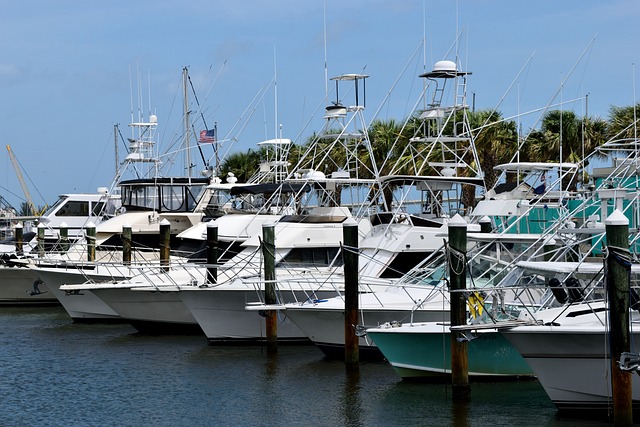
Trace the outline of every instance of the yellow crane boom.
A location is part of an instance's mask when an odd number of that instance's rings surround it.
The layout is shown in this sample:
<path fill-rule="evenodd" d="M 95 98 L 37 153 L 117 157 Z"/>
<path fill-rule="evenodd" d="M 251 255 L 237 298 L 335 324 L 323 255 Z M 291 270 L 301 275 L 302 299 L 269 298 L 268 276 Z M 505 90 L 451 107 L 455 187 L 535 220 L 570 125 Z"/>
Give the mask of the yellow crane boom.
<path fill-rule="evenodd" d="M 20 184 L 30 210 L 32 215 L 36 216 L 40 215 L 31 197 L 30 193 L 22 175 L 21 171 L 20 166 L 16 158 L 11 149 L 10 145 L 6 145 L 7 150 L 18 180 Z"/>

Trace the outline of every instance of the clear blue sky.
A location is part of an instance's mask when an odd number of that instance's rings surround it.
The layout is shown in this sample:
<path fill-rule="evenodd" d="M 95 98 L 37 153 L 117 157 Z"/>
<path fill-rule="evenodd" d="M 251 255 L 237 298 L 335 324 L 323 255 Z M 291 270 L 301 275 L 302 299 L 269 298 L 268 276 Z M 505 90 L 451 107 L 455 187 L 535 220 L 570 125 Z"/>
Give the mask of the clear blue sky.
<path fill-rule="evenodd" d="M 507 117 L 560 102 L 580 115 L 585 113 L 584 95 L 589 94 L 588 114 L 606 117 L 611 105 L 633 105 L 635 97 L 635 67 L 638 57 L 636 30 L 640 17 L 640 3 L 635 0 L 592 1 L 588 0 L 495 1 L 469 0 L 359 0 L 341 1 L 259 0 L 237 1 L 200 0 L 108 1 L 34 0 L 25 2 L 4 2 L 0 16 L 0 121 L 3 146 L 0 158 L 0 194 L 18 207 L 23 195 L 3 145 L 9 144 L 27 172 L 29 188 L 36 204 L 53 203 L 60 192 L 94 192 L 98 186 L 109 186 L 114 173 L 113 125 L 117 123 L 126 137 L 131 119 L 131 80 L 142 80 L 142 110 L 147 117 L 150 109 L 159 119 L 160 150 L 168 150 L 182 134 L 181 67 L 188 66 L 207 124 L 218 123 L 219 135 L 237 140 L 231 151 L 251 149 L 259 141 L 275 137 L 275 93 L 271 85 L 260 102 L 251 102 L 272 80 L 277 67 L 277 113 L 283 136 L 301 142 L 324 124 L 317 110 L 325 106 L 325 13 L 326 9 L 326 57 L 329 77 L 344 73 L 364 72 L 368 75 L 366 120 L 394 118 L 400 120 L 409 114 L 422 86 L 417 75 L 440 59 L 456 59 L 455 36 L 460 67 L 473 73 L 467 86 L 475 95 L 476 109 L 497 108 Z M 521 118 L 524 130 L 535 125 L 538 115 L 530 114 Z M 204 147 L 207 158 L 212 155 L 211 147 Z M 426 34 L 426 50 L 420 47 Z M 134 94 L 134 110 L 140 106 Z M 173 174 L 182 174 L 179 166 Z"/>

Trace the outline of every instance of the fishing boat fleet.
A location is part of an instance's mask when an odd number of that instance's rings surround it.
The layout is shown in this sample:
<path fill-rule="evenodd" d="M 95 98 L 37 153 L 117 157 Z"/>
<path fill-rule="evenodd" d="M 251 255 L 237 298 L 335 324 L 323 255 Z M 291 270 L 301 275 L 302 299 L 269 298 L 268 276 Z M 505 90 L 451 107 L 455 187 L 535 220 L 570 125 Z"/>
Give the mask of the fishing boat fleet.
<path fill-rule="evenodd" d="M 503 178 L 487 189 L 467 111 L 467 76 L 453 61 L 437 61 L 432 71 L 420 75 L 432 96 L 423 103 L 413 137 L 402 149 L 395 164 L 377 163 L 364 115 L 364 73 L 335 76 L 336 100 L 325 109 L 324 125 L 293 165 L 286 159 L 292 140 L 280 138 L 259 143 L 268 155 L 253 179 L 239 184 L 232 174 L 223 180 L 214 173 L 199 178 L 159 176 L 152 151 L 156 116 L 133 123 L 126 165 L 136 172 L 133 179 L 119 174 L 116 188 L 100 190 L 98 194 L 64 194 L 41 218 L 36 232 L 5 243 L 0 268 L 0 304 L 62 305 L 74 322 L 127 322 L 143 332 L 204 334 L 211 344 L 266 342 L 267 312 L 276 312 L 279 342 L 312 342 L 329 358 L 345 358 L 345 252 L 357 253 L 358 323 L 354 325 L 361 357 L 388 361 L 401 378 L 439 380 L 451 377 L 451 268 L 456 264 L 465 277 L 466 324 L 453 327 L 468 342 L 469 376 L 481 378 L 537 378 L 558 409 L 607 408 L 611 403 L 609 333 L 606 260 L 613 255 L 628 268 L 631 285 L 629 320 L 632 338 L 640 338 L 640 298 L 634 289 L 639 269 L 635 255 L 640 217 L 638 139 L 608 141 L 579 163 L 515 161 L 493 167 Z M 604 224 L 629 223 L 629 250 L 608 246 Z M 448 233 L 452 226 L 466 229 L 466 250 L 462 253 L 451 246 Z M 640 356 L 631 349 L 619 368 L 639 373 Z M 344 224 L 356 224 L 358 247 L 344 245 Z M 338 88 L 347 85 L 354 98 L 351 106 L 338 97 Z M 633 374 L 633 402 L 640 405 L 640 376 Z M 590 185 L 575 185 L 593 159 Z M 264 295 L 269 285 L 275 285 L 275 303 Z M 268 259 L 272 260 L 274 278 L 267 277 Z"/>

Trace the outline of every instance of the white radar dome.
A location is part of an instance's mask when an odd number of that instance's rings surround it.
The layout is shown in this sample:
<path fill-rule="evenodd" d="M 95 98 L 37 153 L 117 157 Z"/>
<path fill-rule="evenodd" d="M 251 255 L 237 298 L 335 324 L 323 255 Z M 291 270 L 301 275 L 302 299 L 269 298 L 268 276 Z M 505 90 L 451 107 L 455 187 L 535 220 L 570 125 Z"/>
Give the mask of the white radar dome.
<path fill-rule="evenodd" d="M 150 123 L 157 123 L 157 116 L 155 115 L 150 115 Z"/>
<path fill-rule="evenodd" d="M 453 72 L 457 71 L 457 68 L 455 62 L 447 60 L 443 60 L 435 63 L 433 71 L 435 72 L 438 71 L 449 71 Z"/>

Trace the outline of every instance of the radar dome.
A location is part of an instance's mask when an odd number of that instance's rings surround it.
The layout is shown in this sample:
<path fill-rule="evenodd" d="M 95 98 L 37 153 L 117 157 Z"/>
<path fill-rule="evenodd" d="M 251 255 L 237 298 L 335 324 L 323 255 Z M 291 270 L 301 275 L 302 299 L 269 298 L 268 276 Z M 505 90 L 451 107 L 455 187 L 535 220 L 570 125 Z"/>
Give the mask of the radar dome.
<path fill-rule="evenodd" d="M 447 60 L 442 60 L 435 63 L 433 71 L 435 72 L 438 71 L 449 71 L 453 72 L 457 71 L 457 68 L 455 62 Z"/>
<path fill-rule="evenodd" d="M 152 114 L 151 116 L 150 114 L 150 123 L 155 123 L 153 124 L 157 123 L 157 116 Z"/>

